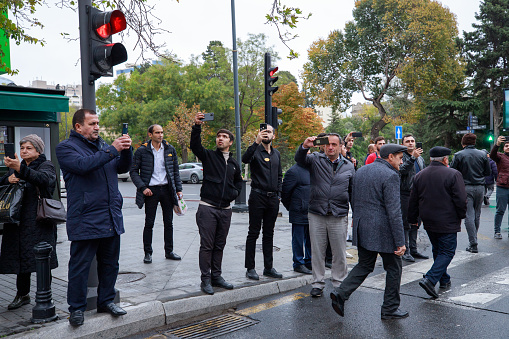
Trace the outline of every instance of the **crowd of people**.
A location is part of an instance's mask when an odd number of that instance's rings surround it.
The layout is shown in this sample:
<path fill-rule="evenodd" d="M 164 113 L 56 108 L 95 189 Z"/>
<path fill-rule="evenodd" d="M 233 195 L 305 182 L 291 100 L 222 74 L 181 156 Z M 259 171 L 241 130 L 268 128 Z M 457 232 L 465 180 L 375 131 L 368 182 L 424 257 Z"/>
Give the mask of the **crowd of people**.
<path fill-rule="evenodd" d="M 377 137 L 369 146 L 363 167 L 351 152 L 355 139 L 353 131 L 343 138 L 337 133 L 322 133 L 319 137 L 327 141 L 317 146 L 317 136 L 306 137 L 295 153 L 295 163 L 283 176 L 280 153 L 271 145 L 275 137 L 273 127 L 262 123 L 255 139 L 242 155 L 242 162 L 251 166 L 251 192 L 249 198 L 249 224 L 245 247 L 245 266 L 247 279 L 260 280 L 255 268 L 256 242 L 262 232 L 263 275 L 277 279 L 284 277 L 274 268 L 273 251 L 274 229 L 281 201 L 288 210 L 292 231 L 293 270 L 303 274 L 313 274 L 311 297 L 321 297 L 325 286 L 325 268 L 331 268 L 333 290 L 330 295 L 333 309 L 344 317 L 345 302 L 374 269 L 377 256 L 381 256 L 386 274 L 386 286 L 381 312 L 381 319 L 407 318 L 409 312 L 399 309 L 402 260 L 410 262 L 429 257 L 417 251 L 418 230 L 422 222 L 432 245 L 433 265 L 418 284 L 433 298 L 437 298 L 436 285 L 443 290 L 452 286 L 447 268 L 455 254 L 462 218 L 469 238 L 468 252 L 478 253 L 477 234 L 482 203 L 488 204 L 496 180 L 497 210 L 494 223 L 495 239 L 501 239 L 500 227 L 509 199 L 509 144 L 500 136 L 489 154 L 475 148 L 476 136 L 470 133 L 462 137 L 463 150 L 456 153 L 449 166 L 450 149 L 438 146 L 429 149 L 430 163 L 426 168 L 422 149 L 411 134 L 403 135 L 402 145 L 386 144 L 384 137 Z M 143 233 L 144 264 L 152 264 L 152 239 L 157 206 L 161 205 L 163 216 L 165 258 L 172 260 L 182 260 L 173 248 L 173 212 L 183 195 L 176 149 L 165 140 L 162 126 L 155 124 L 147 128 L 148 138 L 133 154 L 130 135 L 124 134 L 108 145 L 99 135 L 99 120 L 95 111 L 80 108 L 74 115 L 71 135 L 57 146 L 56 153 L 67 187 L 67 234 L 71 243 L 68 267 L 68 287 L 69 321 L 72 326 L 82 326 L 87 302 L 87 281 L 93 258 L 97 257 L 97 311 L 121 317 L 127 312 L 114 302 L 116 281 L 119 269 L 120 236 L 124 231 L 121 195 L 118 188 L 117 174 L 129 172 L 137 191 L 135 204 L 146 212 Z M 200 142 L 204 113 L 196 113 L 189 147 L 203 165 L 203 181 L 196 221 L 200 237 L 199 262 L 202 292 L 212 295 L 215 288 L 234 289 L 222 276 L 222 260 L 232 216 L 231 202 L 240 194 L 242 187 L 241 167 L 230 151 L 235 136 L 225 128 L 216 131 L 216 149 L 206 149 Z M 30 302 L 30 274 L 36 270 L 32 249 L 37 242 L 45 241 L 53 246 L 51 268 L 57 267 L 56 250 L 56 225 L 36 221 L 38 197 L 52 197 L 56 183 L 55 167 L 44 155 L 44 142 L 36 135 L 28 135 L 20 141 L 21 159 L 4 158 L 9 172 L 0 179 L 2 185 L 26 180 L 27 186 L 19 225 L 5 224 L 0 261 L 0 273 L 17 274 L 17 295 L 8 308 L 16 309 Z M 346 243 L 350 226 L 352 230 L 352 244 L 358 248 L 359 263 L 348 273 Z M 350 206 L 353 220 L 348 220 Z M 503 143 L 503 153 L 497 151 Z"/>

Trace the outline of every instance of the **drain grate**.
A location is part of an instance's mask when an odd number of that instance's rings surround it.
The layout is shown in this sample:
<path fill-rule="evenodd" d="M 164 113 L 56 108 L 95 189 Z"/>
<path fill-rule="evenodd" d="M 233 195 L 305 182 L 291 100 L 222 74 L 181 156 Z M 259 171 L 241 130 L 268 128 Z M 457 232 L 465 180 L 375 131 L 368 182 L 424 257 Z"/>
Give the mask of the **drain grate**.
<path fill-rule="evenodd" d="M 201 339 L 212 338 L 239 330 L 259 323 L 259 321 L 246 317 L 234 314 L 226 314 L 215 317 L 165 332 L 164 334 L 172 338 L 179 339 L 190 338 Z"/>

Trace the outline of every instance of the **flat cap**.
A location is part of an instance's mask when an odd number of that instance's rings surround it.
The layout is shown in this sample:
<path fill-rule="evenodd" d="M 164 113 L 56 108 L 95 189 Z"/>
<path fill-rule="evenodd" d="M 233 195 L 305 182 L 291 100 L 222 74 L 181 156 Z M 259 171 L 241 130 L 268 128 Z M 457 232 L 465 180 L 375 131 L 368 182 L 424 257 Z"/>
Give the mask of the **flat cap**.
<path fill-rule="evenodd" d="M 438 146 L 434 146 L 436 147 L 431 148 L 429 152 L 430 157 L 435 158 L 447 156 L 451 154 L 451 150 L 449 148 Z"/>
<path fill-rule="evenodd" d="M 405 146 L 400 145 L 396 144 L 386 144 L 382 146 L 380 150 L 380 154 L 381 158 L 385 159 L 390 155 L 388 154 L 393 154 L 407 151 L 407 147 Z"/>

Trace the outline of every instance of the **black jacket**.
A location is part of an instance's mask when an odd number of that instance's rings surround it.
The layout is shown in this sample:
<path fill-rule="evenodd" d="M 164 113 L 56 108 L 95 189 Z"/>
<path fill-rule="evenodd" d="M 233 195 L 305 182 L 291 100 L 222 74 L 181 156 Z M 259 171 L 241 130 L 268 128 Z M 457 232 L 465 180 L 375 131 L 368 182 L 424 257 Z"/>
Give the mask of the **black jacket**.
<path fill-rule="evenodd" d="M 38 201 L 36 186 L 38 187 L 42 197 L 47 198 L 52 198 L 56 183 L 56 174 L 54 164 L 50 161 L 46 161 L 45 155 L 41 154 L 37 159 L 33 161 L 27 166 L 25 160 L 22 161 L 20 171 L 18 177 L 26 182 L 26 185 L 23 196 L 21 212 L 21 220 L 19 225 L 6 223 L 4 227 L 1 247 L 0 264 L 0 273 L 5 274 L 14 274 L 36 272 L 35 258 L 33 250 L 38 243 L 44 241 L 50 244 L 53 248 L 50 261 L 50 268 L 56 268 L 58 265 L 56 251 L 56 241 L 57 233 L 55 224 L 51 222 L 46 222 L 36 221 Z M 8 178 L 15 171 L 11 169 L 0 179 L 0 185 L 9 185 Z"/>
<path fill-rule="evenodd" d="M 145 197 L 143 192 L 149 185 L 154 169 L 154 156 L 150 145 L 149 144 L 150 140 L 141 145 L 134 154 L 134 160 L 130 171 L 130 175 L 134 185 L 137 187 L 136 202 L 137 206 L 141 209 L 143 206 Z M 162 145 L 164 148 L 164 158 L 165 168 L 167 176 L 168 184 L 171 185 L 174 205 L 177 205 L 178 198 L 177 197 L 176 192 L 182 192 L 182 184 L 179 173 L 179 167 L 177 155 L 175 148 L 169 144 L 166 140 L 163 140 Z"/>
<path fill-rule="evenodd" d="M 417 161 L 422 170 L 425 166 L 422 157 L 412 158 L 412 155 L 407 152 L 403 152 L 403 164 L 401 165 L 399 170 L 400 174 L 400 191 L 404 194 L 409 195 L 412 188 L 413 179 L 416 173 L 415 168 L 415 162 Z"/>
<path fill-rule="evenodd" d="M 485 185 L 485 177 L 491 175 L 491 170 L 488 158 L 485 152 L 478 150 L 472 145 L 468 145 L 461 151 L 460 151 L 455 154 L 450 167 L 459 171 L 463 177 L 465 185 Z"/>
<path fill-rule="evenodd" d="M 449 168 L 438 162 L 432 161 L 430 165 L 415 176 L 413 186 L 410 197 L 409 207 L 408 222 L 412 224 L 416 224 L 419 216 L 421 217 L 425 229 L 433 232 L 442 233 L 453 233 L 461 231 L 461 219 L 466 218 L 467 204 L 466 202 L 467 198 L 464 182 L 460 172 L 456 170 Z"/>
<path fill-rule="evenodd" d="M 220 208 L 226 207 L 239 195 L 242 188 L 242 179 L 239 165 L 231 153 L 226 164 L 221 150 L 209 150 L 204 148 L 201 143 L 201 125 L 194 125 L 191 134 L 190 147 L 192 151 L 201 161 L 203 165 L 203 181 L 200 194 L 201 200 L 207 203 Z"/>
<path fill-rule="evenodd" d="M 281 200 L 283 204 L 289 212 L 289 219 L 290 223 L 301 224 L 308 224 L 308 213 L 310 190 L 310 174 L 308 169 L 298 164 L 294 164 L 288 171 L 286 171 L 282 187 L 282 193 Z"/>
<path fill-rule="evenodd" d="M 252 180 L 251 187 L 270 192 L 281 192 L 282 186 L 282 171 L 279 151 L 278 151 L 271 146 L 271 154 L 267 152 L 262 144 L 257 144 L 255 141 L 245 152 L 242 157 L 242 162 L 251 164 L 251 176 Z"/>

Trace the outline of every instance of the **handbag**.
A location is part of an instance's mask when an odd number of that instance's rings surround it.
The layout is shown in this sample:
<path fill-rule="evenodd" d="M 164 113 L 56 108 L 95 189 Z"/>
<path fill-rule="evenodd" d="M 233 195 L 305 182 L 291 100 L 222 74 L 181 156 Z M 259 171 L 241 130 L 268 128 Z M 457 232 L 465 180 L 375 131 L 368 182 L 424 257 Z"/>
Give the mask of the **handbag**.
<path fill-rule="evenodd" d="M 37 214 L 36 221 L 50 221 L 56 224 L 66 223 L 66 212 L 64 206 L 62 202 L 58 200 L 47 198 L 41 198 L 39 189 L 37 187 L 38 198 L 39 196 L 38 203 Z"/>
<path fill-rule="evenodd" d="M 20 223 L 20 218 L 23 195 L 25 187 L 25 181 L 20 181 L 20 182 L 3 186 L 0 186 L 0 223 Z"/>

